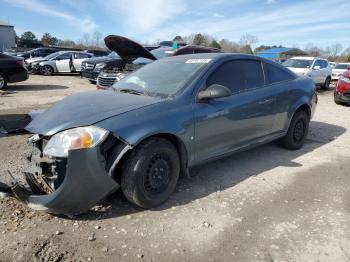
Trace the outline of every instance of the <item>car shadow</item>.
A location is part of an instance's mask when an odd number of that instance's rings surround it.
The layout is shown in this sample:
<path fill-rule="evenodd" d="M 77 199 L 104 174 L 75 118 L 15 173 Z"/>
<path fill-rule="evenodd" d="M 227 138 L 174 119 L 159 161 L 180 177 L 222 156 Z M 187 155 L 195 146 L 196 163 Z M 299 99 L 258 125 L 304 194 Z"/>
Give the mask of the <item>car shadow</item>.
<path fill-rule="evenodd" d="M 299 167 L 303 165 L 294 160 L 299 157 L 317 149 L 336 139 L 347 131 L 345 127 L 314 121 L 310 123 L 310 130 L 308 138 L 303 148 L 295 151 L 286 150 L 275 143 L 272 143 L 240 153 L 234 154 L 225 158 L 190 169 L 191 179 L 180 178 L 178 185 L 174 193 L 167 202 L 160 206 L 151 210 L 156 211 L 165 210 L 175 206 L 185 205 L 198 199 L 206 197 L 216 192 L 231 188 L 248 178 L 258 176 L 263 173 L 277 167 Z M 123 196 L 119 189 L 119 191 L 111 195 L 100 204 L 87 213 L 76 217 L 80 220 L 97 220 L 114 218 L 144 211 L 144 209 L 139 208 L 129 203 Z"/>
<path fill-rule="evenodd" d="M 67 89 L 70 87 L 59 85 L 52 85 L 46 84 L 48 85 L 38 84 L 33 84 L 29 85 L 23 84 L 20 84 L 16 85 L 10 85 L 6 88 L 2 89 L 5 91 L 9 91 L 10 94 L 13 91 L 17 92 L 22 91 L 20 92 L 27 91 L 41 91 L 58 90 Z"/>

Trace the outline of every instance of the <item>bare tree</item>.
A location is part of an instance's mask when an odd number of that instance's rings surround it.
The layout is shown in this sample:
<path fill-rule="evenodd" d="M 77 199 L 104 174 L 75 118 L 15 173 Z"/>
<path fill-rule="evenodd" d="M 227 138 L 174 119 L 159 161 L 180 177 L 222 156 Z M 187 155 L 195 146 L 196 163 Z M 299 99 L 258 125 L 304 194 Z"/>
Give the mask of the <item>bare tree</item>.
<path fill-rule="evenodd" d="M 249 46 L 247 45 L 252 46 L 250 45 L 254 44 L 258 42 L 258 37 L 253 35 L 247 34 L 243 34 L 245 35 L 241 35 L 240 39 L 239 44 L 243 46 Z"/>
<path fill-rule="evenodd" d="M 100 32 L 96 31 L 93 33 L 92 40 L 93 41 L 91 41 L 95 47 L 99 47 L 101 46 L 102 34 Z"/>
<path fill-rule="evenodd" d="M 82 37 L 81 43 L 86 46 L 89 46 L 90 44 L 90 34 L 88 33 L 84 33 Z"/>
<path fill-rule="evenodd" d="M 335 43 L 337 44 L 334 44 L 330 46 L 326 47 L 326 51 L 329 56 L 334 58 L 338 56 L 341 52 L 343 48 L 341 44 L 339 43 Z"/>

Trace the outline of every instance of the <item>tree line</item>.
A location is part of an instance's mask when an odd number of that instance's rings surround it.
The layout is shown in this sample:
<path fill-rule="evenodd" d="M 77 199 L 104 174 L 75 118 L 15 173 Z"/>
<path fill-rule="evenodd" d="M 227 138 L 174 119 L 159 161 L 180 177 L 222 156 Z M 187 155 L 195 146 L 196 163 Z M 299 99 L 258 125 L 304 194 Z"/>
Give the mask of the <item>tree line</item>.
<path fill-rule="evenodd" d="M 225 52 L 239 53 L 254 54 L 260 51 L 272 48 L 280 48 L 284 46 L 280 45 L 262 45 L 258 46 L 254 49 L 251 47 L 258 42 L 258 37 L 253 35 L 247 34 L 241 35 L 240 40 L 236 42 L 224 38 L 220 40 L 208 34 L 200 33 L 194 33 L 194 34 L 183 36 L 178 35 L 174 37 L 173 41 L 216 48 L 220 49 Z M 92 49 L 100 49 L 105 48 L 103 40 L 103 35 L 97 31 L 91 34 L 87 33 L 84 34 L 81 39 L 76 42 L 71 40 L 62 40 L 47 33 L 44 34 L 39 41 L 33 32 L 27 31 L 22 34 L 20 38 L 17 37 L 17 40 L 29 40 L 41 42 L 44 46 L 59 46 L 71 48 Z M 350 62 L 350 47 L 345 48 L 339 43 L 324 47 L 320 47 L 312 43 L 308 43 L 304 48 L 301 48 L 311 56 L 314 56 L 326 58 L 331 61 L 342 62 Z M 159 44 L 160 40 L 152 44 L 156 45 Z"/>
<path fill-rule="evenodd" d="M 20 41 L 27 40 L 34 41 L 42 44 L 45 46 L 55 46 L 71 48 L 86 49 L 104 49 L 106 48 L 103 41 L 103 37 L 101 33 L 97 31 L 93 33 L 89 34 L 87 33 L 83 35 L 81 39 L 77 41 L 69 40 L 63 40 L 53 36 L 49 33 L 44 33 L 39 40 L 34 33 L 29 31 L 23 33 L 20 37 L 16 37 L 16 43 L 19 43 Z"/>

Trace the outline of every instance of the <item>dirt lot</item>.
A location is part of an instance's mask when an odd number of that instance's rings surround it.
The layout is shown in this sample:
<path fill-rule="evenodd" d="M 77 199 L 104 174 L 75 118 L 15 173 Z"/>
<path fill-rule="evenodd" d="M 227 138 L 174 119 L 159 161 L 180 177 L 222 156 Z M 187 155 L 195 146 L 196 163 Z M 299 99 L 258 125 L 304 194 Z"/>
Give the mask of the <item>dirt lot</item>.
<path fill-rule="evenodd" d="M 0 261 L 148 261 L 350 261 L 350 140 L 350 107 L 334 105 L 332 91 L 319 92 L 319 103 L 316 114 L 311 124 L 309 137 L 304 148 L 298 151 L 288 151 L 273 143 L 211 163 L 191 170 L 192 179 L 182 179 L 175 193 L 167 203 L 153 210 L 142 210 L 130 205 L 118 192 L 87 214 L 75 218 L 57 217 L 29 210 L 17 201 L 7 198 L 0 200 Z M 76 76 L 55 76 L 51 77 L 33 76 L 26 82 L 8 88 L 18 92 L 0 97 L 0 115 L 22 113 L 38 107 L 45 107 L 71 93 L 94 89 L 87 81 Z M 29 135 L 0 136 L 0 176 L 7 170 L 17 173 L 24 169 L 22 152 L 26 149 L 25 141 Z"/>

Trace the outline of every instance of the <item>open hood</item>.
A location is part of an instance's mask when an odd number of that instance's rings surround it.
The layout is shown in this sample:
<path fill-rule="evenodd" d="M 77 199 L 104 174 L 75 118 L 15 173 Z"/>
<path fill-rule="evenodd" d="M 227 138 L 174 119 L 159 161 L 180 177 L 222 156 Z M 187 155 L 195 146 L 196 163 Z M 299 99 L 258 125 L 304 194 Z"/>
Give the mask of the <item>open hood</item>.
<path fill-rule="evenodd" d="M 120 36 L 112 35 L 108 35 L 104 40 L 106 45 L 111 51 L 115 51 L 124 61 L 129 62 L 133 61 L 135 59 L 140 57 L 147 58 L 153 60 L 157 60 L 157 58 L 145 48 L 141 45 L 127 38 Z"/>

